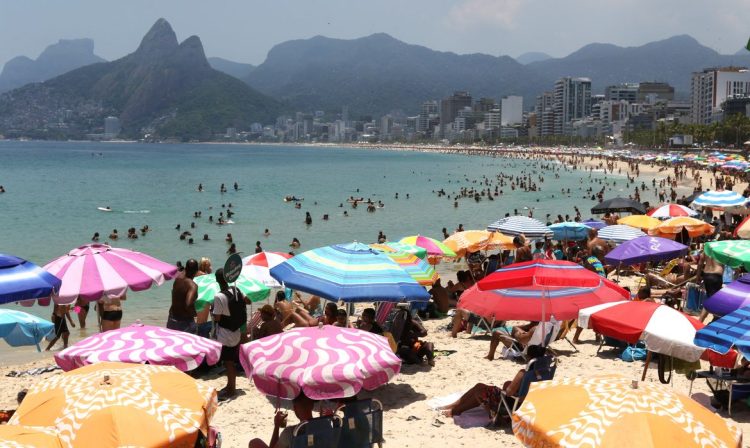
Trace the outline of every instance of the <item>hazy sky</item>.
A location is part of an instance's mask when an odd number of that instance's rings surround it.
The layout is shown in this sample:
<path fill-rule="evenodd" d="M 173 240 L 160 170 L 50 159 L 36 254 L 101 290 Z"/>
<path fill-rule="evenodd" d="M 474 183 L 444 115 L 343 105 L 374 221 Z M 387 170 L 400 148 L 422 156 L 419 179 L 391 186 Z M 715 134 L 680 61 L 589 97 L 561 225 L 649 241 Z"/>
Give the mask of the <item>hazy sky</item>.
<path fill-rule="evenodd" d="M 272 46 L 283 41 L 322 35 L 339 38 L 353 38 L 383 31 L 401 40 L 439 50 L 466 53 L 478 52 L 516 56 L 527 51 L 543 51 L 555 56 L 564 56 L 591 42 L 612 43 L 623 46 L 634 46 L 679 34 L 690 34 L 702 43 L 723 53 L 733 53 L 744 46 L 750 34 L 750 0 L 354 0 L 148 0 L 0 0 L 0 65 L 19 54 L 35 58 L 45 47 L 61 38 L 89 37 L 95 39 L 95 52 L 110 61 L 135 50 L 140 39 L 157 18 L 164 17 L 171 23 L 181 41 L 194 33 L 200 37 L 209 56 L 218 56 L 242 62 L 261 63 Z"/>

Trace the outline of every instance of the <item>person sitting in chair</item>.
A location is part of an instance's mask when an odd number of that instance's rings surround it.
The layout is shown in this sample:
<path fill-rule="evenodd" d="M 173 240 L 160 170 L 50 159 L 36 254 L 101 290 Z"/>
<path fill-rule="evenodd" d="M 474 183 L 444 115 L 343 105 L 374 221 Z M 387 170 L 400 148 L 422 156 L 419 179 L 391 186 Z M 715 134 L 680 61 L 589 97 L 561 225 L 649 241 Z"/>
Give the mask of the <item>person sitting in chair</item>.
<path fill-rule="evenodd" d="M 527 346 L 538 326 L 538 322 L 531 322 L 525 325 L 512 327 L 511 331 L 509 335 L 503 331 L 493 331 L 491 339 L 489 352 L 485 358 L 491 361 L 494 357 L 497 347 L 501 341 L 506 348 L 511 347 L 514 341 L 517 341 L 521 346 Z"/>
<path fill-rule="evenodd" d="M 274 428 L 270 442 L 267 446 L 261 439 L 253 439 L 248 443 L 248 448 L 291 448 L 295 428 L 300 425 L 287 426 L 287 412 L 278 411 L 274 417 Z M 300 424 L 313 418 L 314 401 L 308 397 L 302 392 L 298 396 L 293 399 L 293 409 L 296 416 L 299 420 Z M 280 432 L 280 428 L 285 428 Z"/>

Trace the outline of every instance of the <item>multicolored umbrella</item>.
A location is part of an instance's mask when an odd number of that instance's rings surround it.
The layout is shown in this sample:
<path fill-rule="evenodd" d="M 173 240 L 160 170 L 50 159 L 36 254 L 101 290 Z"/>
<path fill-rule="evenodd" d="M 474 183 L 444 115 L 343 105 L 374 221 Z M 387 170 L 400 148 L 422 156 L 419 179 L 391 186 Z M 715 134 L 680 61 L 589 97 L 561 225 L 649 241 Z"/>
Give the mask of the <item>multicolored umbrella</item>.
<path fill-rule="evenodd" d="M 38 317 L 21 311 L 8 309 L 0 309 L 0 338 L 4 339 L 12 347 L 34 345 L 40 350 L 39 343 L 49 334 L 54 330 L 54 324 Z"/>
<path fill-rule="evenodd" d="M 573 222 L 561 222 L 549 226 L 549 229 L 553 231 L 553 239 L 560 241 L 576 241 L 583 240 L 587 238 L 592 228 L 583 223 Z"/>
<path fill-rule="evenodd" d="M 429 293 L 395 262 L 385 255 L 363 244 L 355 243 L 327 246 L 304 252 L 271 269 L 271 275 L 286 287 L 317 295 L 328 300 L 352 302 L 391 301 L 427 301 L 430 297 Z"/>
<path fill-rule="evenodd" d="M 21 258 L 6 254 L 0 254 L 0 304 L 32 299 L 48 297 L 59 289 L 61 285 L 61 280 L 38 266 Z"/>
<path fill-rule="evenodd" d="M 712 235 L 714 232 L 714 227 L 707 223 L 698 219 L 690 217 L 675 217 L 662 222 L 657 226 L 650 230 L 649 234 L 656 236 L 673 239 L 685 229 L 691 238 L 706 235 Z"/>
<path fill-rule="evenodd" d="M 683 205 L 675 204 L 665 204 L 646 213 L 650 217 L 662 219 L 684 216 L 694 216 L 698 214 L 698 212 L 690 208 Z"/>
<path fill-rule="evenodd" d="M 560 260 L 535 260 L 526 262 L 512 264 L 495 271 L 479 281 L 478 286 L 480 290 L 488 290 L 505 288 L 528 287 L 544 287 L 548 286 L 561 287 L 594 287 L 599 286 L 602 277 L 578 264 L 572 262 Z"/>
<path fill-rule="evenodd" d="M 598 235 L 602 240 L 611 241 L 618 244 L 641 237 L 646 236 L 644 232 L 632 227 L 624 225 L 613 225 L 602 228 L 598 231 Z"/>
<path fill-rule="evenodd" d="M 222 346 L 219 342 L 184 332 L 137 323 L 129 326 L 96 334 L 82 340 L 55 355 L 55 361 L 65 372 L 86 365 L 107 361 L 173 366 L 182 371 L 189 371 L 198 367 L 205 360 L 210 365 L 216 364 L 219 360 Z"/>
<path fill-rule="evenodd" d="M 584 220 L 583 224 L 589 227 L 594 229 L 599 230 L 607 226 L 608 225 L 604 222 L 599 220 L 590 219 L 585 221 Z"/>
<path fill-rule="evenodd" d="M 381 244 L 379 243 L 368 245 L 372 248 L 384 253 L 387 252 L 399 252 L 411 254 L 423 259 L 427 259 L 427 249 L 411 244 L 406 244 L 398 242 L 386 242 Z"/>
<path fill-rule="evenodd" d="M 439 277 L 439 276 L 434 267 L 422 259 L 413 254 L 402 252 L 382 252 L 387 256 L 394 261 L 412 277 L 416 281 L 421 285 L 425 286 L 429 286 L 435 283 Z"/>
<path fill-rule="evenodd" d="M 642 214 L 646 212 L 645 206 L 639 202 L 626 198 L 617 197 L 615 198 L 603 201 L 591 208 L 591 213 L 596 214 L 602 214 L 610 212 L 627 212 L 639 214 Z"/>
<path fill-rule="evenodd" d="M 612 338 L 634 344 L 641 340 L 645 342 L 648 350 L 692 362 L 699 360 L 705 349 L 697 346 L 693 342 L 697 330 L 703 328 L 704 324 L 696 319 L 668 306 L 652 302 L 638 301 L 625 301 L 621 302 L 602 304 L 580 310 L 578 318 L 578 325 L 583 328 L 590 328 L 596 332 Z"/>
<path fill-rule="evenodd" d="M 172 447 L 193 448 L 199 433 L 207 434 L 209 424 L 217 407 L 216 390 L 172 367 L 152 365 L 103 362 L 85 366 L 35 382 L 8 424 L 47 428 L 56 432 L 65 448 L 111 448 L 125 446 Z"/>
<path fill-rule="evenodd" d="M 153 285 L 160 285 L 176 276 L 178 271 L 174 265 L 166 263 L 142 253 L 126 249 L 114 248 L 106 244 L 96 243 L 79 247 L 45 265 L 44 269 L 62 280 L 62 285 L 53 299 L 58 304 L 72 304 L 79 298 L 88 301 L 95 301 L 105 297 L 119 297 L 126 293 L 128 288 L 134 291 L 141 291 L 149 288 Z"/>
<path fill-rule="evenodd" d="M 750 274 L 744 274 L 734 281 L 723 286 L 720 290 L 709 297 L 703 303 L 704 308 L 709 312 L 719 316 L 723 316 L 745 306 L 750 305 Z"/>
<path fill-rule="evenodd" d="M 651 236 L 642 236 L 623 243 L 605 255 L 605 262 L 611 265 L 622 265 L 627 266 L 647 262 L 656 262 L 675 259 L 688 253 L 689 247 L 669 239 Z"/>
<path fill-rule="evenodd" d="M 750 241 L 746 240 L 726 240 L 722 241 L 715 241 L 709 242 L 704 245 L 704 253 L 714 259 L 725 265 L 728 265 L 733 268 L 744 266 L 746 270 L 750 270 Z"/>
<path fill-rule="evenodd" d="M 509 250 L 515 249 L 512 243 L 512 238 L 497 232 L 491 232 L 484 230 L 466 230 L 468 231 L 457 232 L 452 235 L 443 241 L 446 246 L 455 252 L 457 256 L 462 257 L 469 253 L 485 250 L 494 250 L 498 249 Z"/>
<path fill-rule="evenodd" d="M 250 277 L 246 267 L 243 267 L 239 277 L 232 285 L 238 288 L 250 301 L 255 302 L 261 301 L 267 299 L 270 293 L 271 289 L 259 281 Z M 216 281 L 215 274 L 206 274 L 193 278 L 198 288 L 198 295 L 195 304 L 196 311 L 200 311 L 213 303 L 215 295 L 220 291 L 220 286 Z"/>
<path fill-rule="evenodd" d="M 553 234 L 552 230 L 541 222 L 535 219 L 524 216 L 510 216 L 499 220 L 487 226 L 487 231 L 498 232 L 512 236 L 523 235 L 529 239 L 536 239 L 551 238 Z"/>
<path fill-rule="evenodd" d="M 0 441 L 2 441 L 4 446 L 11 448 L 64 448 L 55 431 L 43 428 L 34 428 L 21 425 L 12 425 L 4 424 L 0 426 Z"/>
<path fill-rule="evenodd" d="M 401 239 L 398 243 L 414 245 L 423 248 L 427 251 L 428 256 L 445 257 L 456 257 L 456 253 L 440 241 L 427 237 L 419 235 L 408 236 Z"/>
<path fill-rule="evenodd" d="M 241 345 L 240 361 L 248 377 L 252 378 L 255 385 L 262 393 L 285 399 L 291 399 L 299 395 L 301 391 L 314 400 L 323 400 L 355 396 L 362 389 L 373 390 L 387 383 L 400 371 L 401 359 L 393 353 L 386 338 L 363 330 L 326 325 L 319 327 L 297 328 Z"/>
<path fill-rule="evenodd" d="M 661 221 L 653 217 L 646 215 L 632 215 L 621 218 L 617 222 L 617 224 L 624 225 L 628 225 L 628 226 L 643 230 L 648 230 L 660 225 Z"/>
<path fill-rule="evenodd" d="M 659 447 L 702 448 L 739 447 L 742 443 L 742 432 L 732 423 L 688 397 L 677 393 L 670 387 L 658 383 L 640 382 L 634 388 L 632 379 L 620 376 L 586 376 L 533 382 L 522 405 L 512 416 L 513 433 L 527 447 L 598 447 L 602 448 L 639 447 Z"/>
<path fill-rule="evenodd" d="M 261 282 L 266 286 L 270 288 L 280 288 L 281 286 L 270 274 L 270 269 L 292 257 L 292 254 L 277 252 L 268 252 L 264 251 L 247 257 L 243 258 L 243 273 L 250 278 Z"/>
<path fill-rule="evenodd" d="M 745 206 L 749 200 L 749 199 L 733 191 L 728 190 L 720 191 L 715 191 L 707 191 L 693 200 L 692 206 L 697 208 L 702 207 L 708 207 L 716 209 L 721 209 L 741 207 Z"/>
<path fill-rule="evenodd" d="M 737 237 L 744 239 L 750 239 L 750 215 L 742 220 L 737 226 L 733 234 L 736 238 Z"/>
<path fill-rule="evenodd" d="M 694 343 L 698 346 L 709 349 L 721 354 L 725 354 L 729 352 L 733 346 L 746 358 L 750 357 L 750 306 L 744 306 L 737 309 L 704 327 L 695 334 Z"/>

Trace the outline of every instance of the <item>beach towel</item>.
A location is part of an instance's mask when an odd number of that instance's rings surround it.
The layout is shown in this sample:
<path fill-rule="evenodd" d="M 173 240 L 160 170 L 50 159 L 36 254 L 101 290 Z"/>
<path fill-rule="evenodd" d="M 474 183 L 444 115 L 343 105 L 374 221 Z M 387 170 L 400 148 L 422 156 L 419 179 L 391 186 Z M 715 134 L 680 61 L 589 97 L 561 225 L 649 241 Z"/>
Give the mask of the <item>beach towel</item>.
<path fill-rule="evenodd" d="M 445 406 L 452 404 L 456 401 L 462 396 L 464 392 L 455 392 L 449 395 L 440 397 L 436 397 L 427 401 L 426 403 L 428 407 L 432 410 L 438 410 Z"/>
<path fill-rule="evenodd" d="M 488 412 L 483 407 L 479 406 L 464 412 L 462 414 L 453 417 L 454 423 L 455 424 L 463 429 L 482 427 L 486 427 L 491 421 Z"/>

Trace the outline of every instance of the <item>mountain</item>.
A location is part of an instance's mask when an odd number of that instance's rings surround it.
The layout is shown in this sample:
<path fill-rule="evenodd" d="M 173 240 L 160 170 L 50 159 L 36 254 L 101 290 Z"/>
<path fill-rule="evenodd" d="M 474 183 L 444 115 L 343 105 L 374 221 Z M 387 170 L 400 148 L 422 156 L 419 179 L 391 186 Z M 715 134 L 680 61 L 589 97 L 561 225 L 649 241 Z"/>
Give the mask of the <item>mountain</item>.
<path fill-rule="evenodd" d="M 255 67 L 253 64 L 241 63 L 232 61 L 218 57 L 209 57 L 208 61 L 212 68 L 225 73 L 236 78 L 241 79 L 247 76 Z"/>
<path fill-rule="evenodd" d="M 77 69 L 42 83 L 31 84 L 0 95 L 0 130 L 8 130 L 35 135 L 78 136 L 100 131 L 105 117 L 112 115 L 120 118 L 123 135 L 138 138 L 145 132 L 159 138 L 174 137 L 185 139 L 207 139 L 229 127 L 245 129 L 253 122 L 271 122 L 280 112 L 280 103 L 255 91 L 239 80 L 211 68 L 206 58 L 200 39 L 193 35 L 180 44 L 167 20 L 159 19 L 144 37 L 136 51 L 116 61 L 91 65 Z"/>
<path fill-rule="evenodd" d="M 535 62 L 543 61 L 548 59 L 552 59 L 552 56 L 542 52 L 528 52 L 522 54 L 515 58 L 516 61 L 521 64 L 526 65 L 530 63 Z"/>
<path fill-rule="evenodd" d="M 33 82 L 38 82 L 46 80 L 80 67 L 104 61 L 105 60 L 94 54 L 94 42 L 90 39 L 74 39 L 72 40 L 60 40 L 55 44 L 48 46 L 39 56 L 36 60 L 23 56 L 15 57 L 7 62 L 0 73 L 0 93 Z"/>
<path fill-rule="evenodd" d="M 342 106 L 348 106 L 351 114 L 382 114 L 399 109 L 409 113 L 417 112 L 422 102 L 447 96 L 458 90 L 468 90 L 475 97 L 520 94 L 529 97 L 536 93 L 537 75 L 508 56 L 497 57 L 481 54 L 458 55 L 454 53 L 434 51 L 425 47 L 404 43 L 386 34 L 374 34 L 360 39 L 344 40 L 317 36 L 309 39 L 288 41 L 272 48 L 264 62 L 253 70 L 245 79 L 249 85 L 269 95 L 288 102 L 299 110 L 340 111 Z"/>

